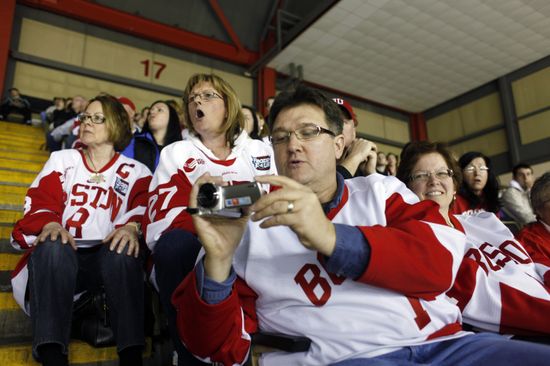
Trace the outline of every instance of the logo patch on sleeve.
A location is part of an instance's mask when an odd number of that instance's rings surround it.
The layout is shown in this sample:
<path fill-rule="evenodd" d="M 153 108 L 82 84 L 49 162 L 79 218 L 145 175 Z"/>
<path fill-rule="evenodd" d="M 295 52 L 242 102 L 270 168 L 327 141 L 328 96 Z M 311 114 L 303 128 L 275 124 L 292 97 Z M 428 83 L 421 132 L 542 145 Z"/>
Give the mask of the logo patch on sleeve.
<path fill-rule="evenodd" d="M 252 161 L 253 165 L 256 170 L 266 171 L 270 169 L 271 160 L 271 156 L 262 156 L 260 157 L 252 157 Z"/>
<path fill-rule="evenodd" d="M 129 183 L 125 181 L 119 177 L 117 177 L 115 182 L 114 189 L 115 191 L 123 196 L 125 196 L 127 193 L 129 187 Z"/>

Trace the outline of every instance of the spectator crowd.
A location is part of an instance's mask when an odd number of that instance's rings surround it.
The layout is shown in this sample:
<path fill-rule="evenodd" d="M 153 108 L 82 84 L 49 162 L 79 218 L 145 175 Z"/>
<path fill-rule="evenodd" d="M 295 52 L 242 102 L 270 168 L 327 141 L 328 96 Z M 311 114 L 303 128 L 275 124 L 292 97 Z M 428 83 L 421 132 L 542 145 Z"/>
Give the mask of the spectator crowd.
<path fill-rule="evenodd" d="M 342 98 L 331 99 L 315 89 L 300 84 L 266 101 L 266 117 L 252 106 L 242 105 L 230 83 L 213 74 L 195 74 L 187 81 L 181 100 L 157 100 L 139 110 L 130 98 L 100 93 L 90 100 L 80 95 L 53 99 L 53 104 L 40 114 L 50 158 L 27 191 L 23 216 L 13 228 L 12 245 L 25 253 L 12 276 L 14 297 L 33 322 L 33 357 L 44 365 L 66 365 L 74 301 L 86 291 L 104 292 L 121 365 L 143 365 L 146 309 L 144 292 L 151 283 L 159 300 L 179 365 L 244 364 L 250 356 L 251 335 L 260 331 L 306 337 L 312 342 L 308 350 L 299 352 L 275 351 L 261 355 L 261 365 L 517 365 L 542 365 L 550 358 L 550 307 L 550 171 L 535 179 L 531 165 L 516 164 L 509 187 L 501 189 L 490 158 L 481 152 L 470 151 L 457 158 L 442 142 L 408 142 L 399 155 L 380 151 L 375 143 L 358 135 L 359 121 L 350 102 Z M 0 118 L 19 113 L 26 124 L 31 120 L 31 105 L 14 87 L 0 107 Z M 244 187 L 251 182 L 262 194 L 255 202 L 245 188 L 236 196 L 224 196 L 230 187 Z M 206 187 L 214 187 L 215 208 L 206 207 Z"/>

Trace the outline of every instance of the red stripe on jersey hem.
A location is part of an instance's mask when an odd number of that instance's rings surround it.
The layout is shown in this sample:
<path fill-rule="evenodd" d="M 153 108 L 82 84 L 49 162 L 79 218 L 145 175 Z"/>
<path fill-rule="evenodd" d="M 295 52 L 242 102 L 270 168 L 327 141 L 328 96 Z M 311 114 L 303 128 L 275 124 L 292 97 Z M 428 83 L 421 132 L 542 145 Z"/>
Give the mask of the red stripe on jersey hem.
<path fill-rule="evenodd" d="M 100 170 L 97 173 L 101 173 L 104 172 L 114 165 L 115 163 L 118 159 L 120 155 L 117 151 L 111 160 Z M 96 173 L 97 172 L 95 170 L 90 167 L 87 162 L 83 149 L 78 150 L 82 158 L 84 165 L 88 171 L 89 170 L 92 173 Z"/>
<path fill-rule="evenodd" d="M 455 322 L 455 323 L 448 324 L 442 328 L 428 336 L 426 340 L 430 340 L 435 339 L 440 337 L 452 335 L 462 331 L 462 327 L 460 323 L 459 322 Z"/>

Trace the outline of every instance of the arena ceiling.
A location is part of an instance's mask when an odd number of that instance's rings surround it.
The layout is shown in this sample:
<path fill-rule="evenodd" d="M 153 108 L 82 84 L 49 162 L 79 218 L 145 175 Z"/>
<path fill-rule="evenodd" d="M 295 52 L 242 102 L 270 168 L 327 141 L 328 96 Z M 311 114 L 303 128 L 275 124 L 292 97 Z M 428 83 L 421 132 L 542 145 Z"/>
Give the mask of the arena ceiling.
<path fill-rule="evenodd" d="M 197 41 L 198 52 L 215 51 L 216 42 L 210 46 L 206 38 L 232 45 L 249 58 L 225 58 L 231 62 L 240 63 L 252 74 L 263 66 L 272 67 L 282 74 L 301 77 L 310 82 L 345 92 L 350 95 L 410 112 L 421 112 L 549 55 L 550 51 L 550 2 L 545 0 L 318 0 L 97 0 L 88 2 L 111 8 L 203 36 L 204 45 Z M 44 7 L 53 2 L 60 6 L 65 0 L 22 0 L 22 4 L 42 3 Z M 72 0 L 67 2 L 73 5 L 80 0 Z M 248 62 L 254 54 L 254 62 Z"/>

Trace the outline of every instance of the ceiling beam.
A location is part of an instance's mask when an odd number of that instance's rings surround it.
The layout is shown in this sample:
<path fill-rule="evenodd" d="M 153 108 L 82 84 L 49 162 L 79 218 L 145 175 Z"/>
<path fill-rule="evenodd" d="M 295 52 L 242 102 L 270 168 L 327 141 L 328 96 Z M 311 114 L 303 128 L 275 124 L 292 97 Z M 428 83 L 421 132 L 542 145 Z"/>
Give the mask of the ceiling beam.
<path fill-rule="evenodd" d="M 276 22 L 276 43 L 267 50 L 262 50 L 261 56 L 254 64 L 249 67 L 248 72 L 250 75 L 254 75 L 261 69 L 266 66 L 274 58 L 290 43 L 318 19 L 340 1 L 338 0 L 318 0 L 313 8 L 296 24 L 284 34 L 283 33 L 281 27 L 282 17 L 285 12 L 283 9 L 278 9 L 274 14 Z M 278 1 L 277 6 L 281 5 L 283 3 Z M 262 32 L 262 37 L 268 36 Z M 291 13 L 287 15 L 291 18 Z M 264 41 L 262 38 L 260 42 Z"/>
<path fill-rule="evenodd" d="M 209 0 L 210 5 L 216 14 L 222 25 L 234 44 L 238 49 L 240 51 L 245 51 L 245 50 L 239 38 L 235 32 L 231 24 L 225 15 L 217 0 Z"/>
<path fill-rule="evenodd" d="M 16 3 L 47 11 L 95 25 L 141 38 L 222 60 L 236 64 L 250 66 L 259 58 L 258 54 L 240 47 L 178 28 L 159 23 L 145 18 L 100 5 L 89 1 L 81 0 L 18 0 Z"/>

